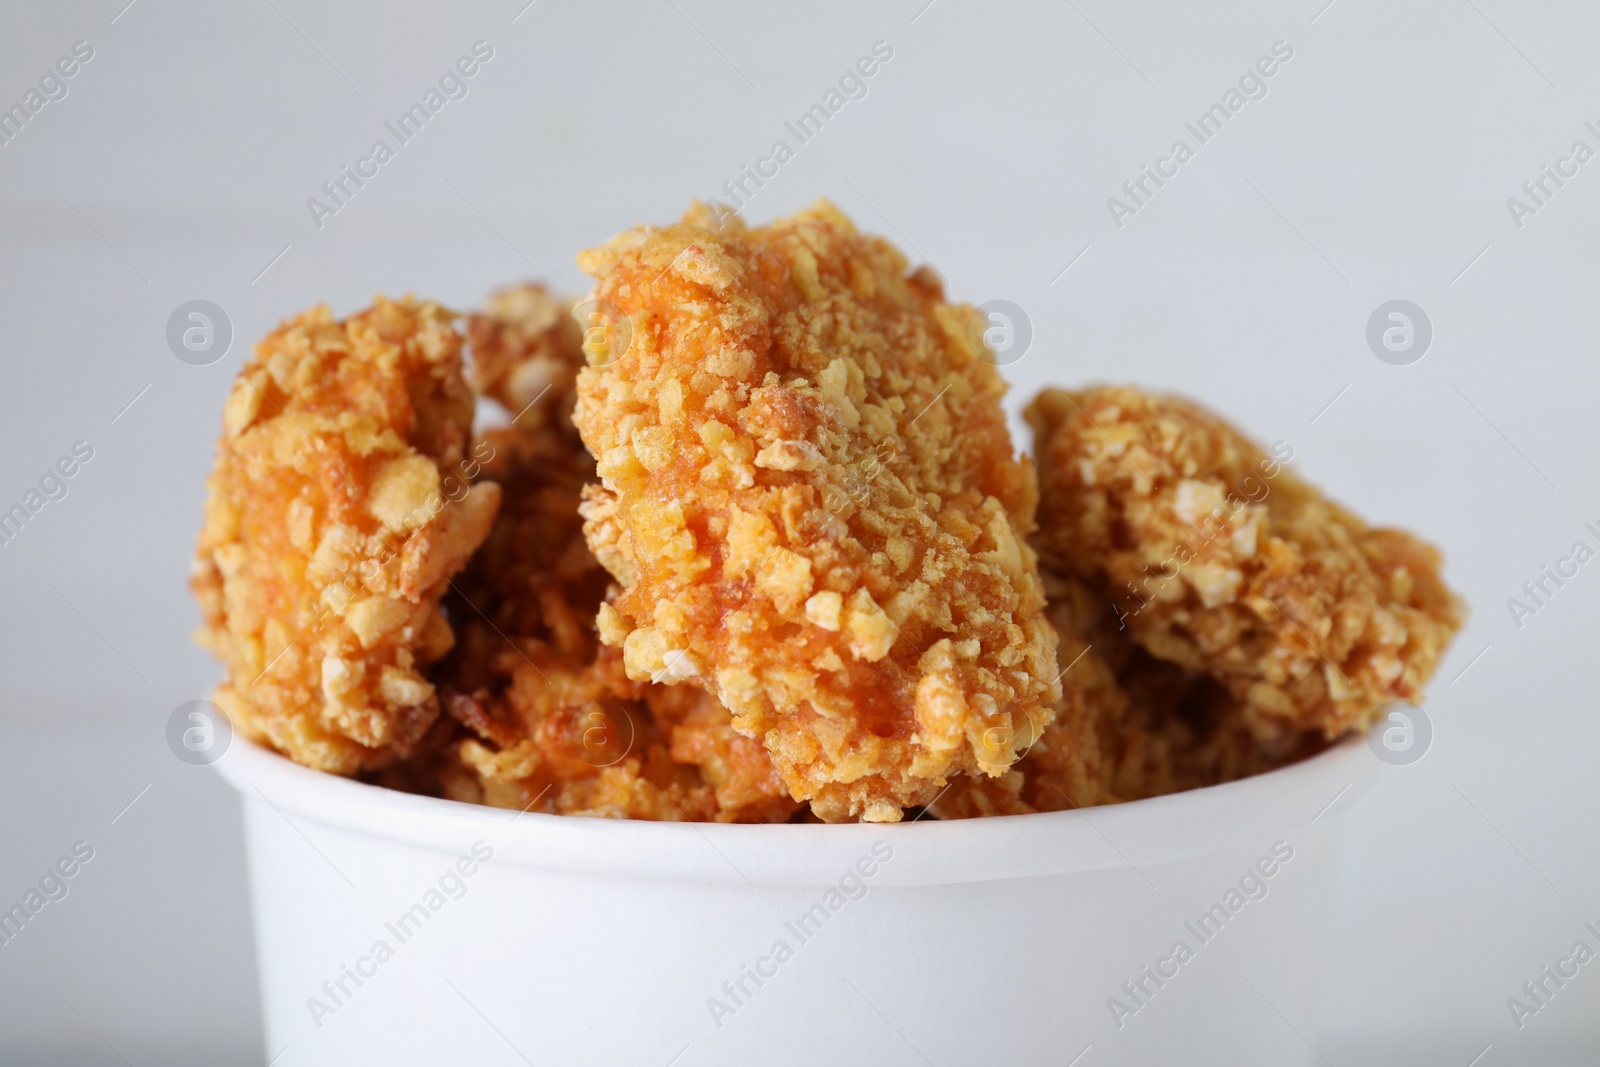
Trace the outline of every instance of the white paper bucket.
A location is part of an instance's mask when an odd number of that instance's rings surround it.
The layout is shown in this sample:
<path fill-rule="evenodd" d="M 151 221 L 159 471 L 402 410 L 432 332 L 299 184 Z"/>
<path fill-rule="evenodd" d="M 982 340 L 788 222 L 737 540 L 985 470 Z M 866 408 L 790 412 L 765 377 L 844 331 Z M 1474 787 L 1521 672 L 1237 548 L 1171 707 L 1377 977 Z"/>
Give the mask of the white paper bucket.
<path fill-rule="evenodd" d="M 1220 1063 L 1277 1067 L 1317 1061 L 1319 977 L 1336 894 L 1338 820 L 1378 762 L 1358 737 L 1298 765 L 1221 787 L 1081 812 L 891 825 L 730 825 L 642 823 L 523 814 L 413 796 L 310 771 L 238 740 L 216 766 L 243 797 L 269 1061 L 276 1067 L 318 1064 L 677 1064 L 1080 1064 Z"/>

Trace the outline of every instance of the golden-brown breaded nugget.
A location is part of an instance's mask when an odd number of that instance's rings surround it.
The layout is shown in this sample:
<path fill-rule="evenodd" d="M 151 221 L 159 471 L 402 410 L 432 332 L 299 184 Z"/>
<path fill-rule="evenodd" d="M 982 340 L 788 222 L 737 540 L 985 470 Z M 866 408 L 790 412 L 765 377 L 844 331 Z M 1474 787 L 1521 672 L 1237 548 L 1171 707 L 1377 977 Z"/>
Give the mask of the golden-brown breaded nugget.
<path fill-rule="evenodd" d="M 1102 597 L 1115 602 L 1135 641 L 1156 659 L 1215 679 L 1238 706 L 1255 737 L 1268 740 L 1290 730 L 1315 729 L 1330 737 L 1367 726 L 1383 705 L 1394 699 L 1416 700 L 1462 620 L 1463 606 L 1441 581 L 1439 552 L 1403 531 L 1371 528 L 1284 469 L 1293 449 L 1280 442 L 1270 455 L 1216 416 L 1187 401 L 1148 395 L 1130 388 L 1097 388 L 1080 392 L 1046 391 L 1027 409 L 1036 437 L 1042 496 L 1039 551 L 1049 566 L 1081 578 Z"/>
<path fill-rule="evenodd" d="M 602 637 L 623 647 L 630 677 L 703 686 L 731 710 L 738 731 L 762 739 L 790 789 L 824 819 L 896 820 L 904 807 L 931 801 L 952 774 L 1002 773 L 1045 724 L 1057 696 L 1054 645 L 1028 535 L 1036 497 L 1030 466 L 1014 455 L 999 401 L 1005 387 L 973 326 L 975 310 L 945 302 L 938 278 L 927 268 L 908 273 L 905 258 L 885 241 L 860 234 L 838 209 L 824 202 L 792 218 L 753 230 L 694 211 L 681 225 L 631 230 L 579 257 L 612 328 L 588 337 L 575 421 L 598 462 L 605 493 L 590 503 L 592 545 L 626 588 L 601 615 Z"/>
<path fill-rule="evenodd" d="M 229 394 L 191 583 L 204 614 L 199 640 L 225 663 L 229 675 L 214 697 L 242 733 L 310 766 L 339 773 L 378 768 L 411 754 L 439 715 L 438 698 L 424 671 L 450 649 L 454 635 L 439 609 L 440 594 L 490 529 L 500 497 L 497 485 L 470 486 L 460 471 L 470 433 L 473 401 L 460 372 L 461 338 L 451 326 L 452 314 L 435 304 L 379 299 L 373 307 L 339 323 L 324 305 L 287 320 L 258 345 Z"/>

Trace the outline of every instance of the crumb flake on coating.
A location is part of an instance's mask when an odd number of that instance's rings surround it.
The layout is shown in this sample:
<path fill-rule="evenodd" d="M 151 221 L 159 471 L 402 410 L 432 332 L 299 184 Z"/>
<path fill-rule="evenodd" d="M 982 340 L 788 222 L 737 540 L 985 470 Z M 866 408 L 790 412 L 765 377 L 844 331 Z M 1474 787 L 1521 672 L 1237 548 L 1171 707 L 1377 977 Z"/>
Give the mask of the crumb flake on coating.
<path fill-rule="evenodd" d="M 439 609 L 439 596 L 489 530 L 500 497 L 497 486 L 470 486 L 458 472 L 470 431 L 473 401 L 461 374 L 460 341 L 447 311 L 436 304 L 378 299 L 373 307 L 340 322 L 322 305 L 284 322 L 258 345 L 228 395 L 191 583 L 204 615 L 198 639 L 228 667 L 215 698 L 243 734 L 318 769 L 347 774 L 383 766 L 415 751 L 439 714 L 438 698 L 426 671 L 453 646 L 453 632 Z"/>
<path fill-rule="evenodd" d="M 903 807 L 930 801 L 954 774 L 1001 774 L 1043 727 L 1057 696 L 1055 657 L 1029 534 L 1036 496 L 1030 466 L 1014 455 L 999 402 L 1005 386 L 973 329 L 973 309 L 947 303 L 931 270 L 907 273 L 905 258 L 884 240 L 861 235 L 839 210 L 824 202 L 790 219 L 748 231 L 734 221 L 709 229 L 702 211 L 676 227 L 634 229 L 579 257 L 613 329 L 588 340 L 589 367 L 579 375 L 576 423 L 597 460 L 603 486 L 586 504 L 594 550 L 626 587 L 600 622 L 606 639 L 622 646 L 631 678 L 702 686 L 726 704 L 740 733 L 762 739 L 790 789 L 824 819 L 897 820 Z"/>
<path fill-rule="evenodd" d="M 1416 699 L 1463 619 L 1463 606 L 1441 581 L 1439 552 L 1405 531 L 1370 527 L 1285 469 L 1293 449 L 1281 444 L 1268 454 L 1215 415 L 1191 403 L 1123 388 L 1096 388 L 1078 392 L 1047 390 L 1028 408 L 1041 480 L 1039 552 L 1048 566 L 1083 579 L 1104 599 L 1115 602 L 1135 641 L 1156 660 L 1213 678 L 1233 701 L 1256 738 L 1268 741 L 1290 731 L 1315 729 L 1330 737 L 1367 726 L 1386 702 Z"/>

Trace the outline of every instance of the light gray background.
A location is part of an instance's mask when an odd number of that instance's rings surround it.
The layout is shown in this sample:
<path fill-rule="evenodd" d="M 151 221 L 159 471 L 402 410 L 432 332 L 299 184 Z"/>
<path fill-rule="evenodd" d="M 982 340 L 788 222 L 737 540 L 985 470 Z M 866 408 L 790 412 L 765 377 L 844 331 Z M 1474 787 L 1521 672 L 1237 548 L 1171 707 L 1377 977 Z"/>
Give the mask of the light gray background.
<path fill-rule="evenodd" d="M 0 156 L 1 506 L 11 505 L 80 438 L 96 456 L 0 556 L 0 899 L 9 904 L 78 838 L 97 855 L 15 943 L 0 949 L 0 1061 L 258 1064 L 262 1058 L 237 804 L 211 773 L 181 765 L 164 747 L 165 718 L 215 677 L 187 637 L 197 618 L 184 584 L 223 395 L 249 344 L 285 315 L 320 300 L 342 313 L 407 289 L 469 307 L 490 288 L 539 273 L 568 291 L 582 286 L 573 253 L 631 223 L 668 220 L 755 159 L 877 39 L 895 56 L 749 206 L 758 221 L 824 196 L 940 270 L 956 298 L 1014 300 L 1033 321 L 1033 349 L 1009 370 L 1017 407 L 1045 382 L 1130 381 L 1194 395 L 1264 438 L 1293 442 L 1296 469 L 1375 521 L 1404 525 L 1439 543 L 1474 614 L 1431 688 L 1434 747 L 1419 765 L 1389 769 L 1350 814 L 1353 844 L 1317 1045 L 1333 1063 L 1488 1064 L 1592 1063 L 1600 1046 L 1600 963 L 1589 966 L 1519 1033 L 1505 1001 L 1600 918 L 1595 637 L 1600 563 L 1591 564 L 1518 629 L 1505 602 L 1600 518 L 1593 421 L 1600 161 L 1591 162 L 1519 230 L 1506 200 L 1600 121 L 1600 11 L 1580 3 L 1168 2 L 806 4 L 775 10 L 691 0 L 586 6 L 564 0 L 328 5 L 306 0 L 9 3 L 0 14 L 0 103 L 11 105 L 80 38 L 96 55 Z M 319 231 L 304 203 L 479 38 L 496 50 L 469 89 Z M 1105 202 L 1158 155 L 1278 39 L 1295 58 L 1121 230 Z M 224 306 L 237 333 L 230 355 L 205 369 L 179 363 L 163 341 L 168 313 L 196 296 Z M 1368 314 L 1392 297 L 1418 302 L 1436 330 L 1431 351 L 1411 367 L 1380 363 L 1363 340 Z"/>

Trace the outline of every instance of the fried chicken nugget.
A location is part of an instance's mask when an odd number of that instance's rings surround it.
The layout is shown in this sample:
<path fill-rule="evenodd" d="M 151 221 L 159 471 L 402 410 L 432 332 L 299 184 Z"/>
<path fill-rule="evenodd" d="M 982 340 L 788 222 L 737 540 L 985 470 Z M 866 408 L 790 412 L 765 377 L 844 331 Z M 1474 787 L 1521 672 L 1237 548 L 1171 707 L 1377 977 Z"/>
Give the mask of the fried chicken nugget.
<path fill-rule="evenodd" d="M 999 401 L 1005 387 L 982 342 L 975 310 L 947 303 L 932 271 L 906 272 L 906 259 L 885 241 L 860 234 L 837 208 L 823 201 L 791 219 L 748 231 L 732 219 L 714 226 L 703 208 L 677 226 L 633 229 L 580 256 L 607 329 L 590 331 L 575 421 L 598 461 L 604 492 L 589 502 L 591 546 L 625 588 L 600 617 L 602 638 L 623 647 L 631 678 L 702 686 L 730 709 L 738 732 L 761 739 L 790 789 L 825 820 L 896 820 L 904 807 L 931 801 L 952 774 L 1002 773 L 1043 727 L 1058 696 L 1054 648 L 1033 553 L 1027 545 L 1036 496 L 1030 465 L 1014 455 Z"/>
<path fill-rule="evenodd" d="M 502 506 L 491 533 L 445 600 L 462 638 L 441 670 L 447 710 L 474 735 L 457 740 L 438 771 L 443 793 L 457 799 L 553 813 L 670 820 L 782 821 L 797 809 L 759 745 L 731 732 L 729 713 L 710 698 L 689 703 L 625 677 L 619 652 L 599 646 L 594 618 L 612 580 L 584 542 L 579 494 L 594 475 L 594 462 L 572 428 L 573 385 L 583 358 L 569 304 L 530 284 L 498 294 L 469 324 L 473 382 L 518 415 L 515 426 L 487 430 L 474 453 L 483 461 L 477 475 L 502 487 Z M 672 710 L 655 716 L 656 703 Z"/>
<path fill-rule="evenodd" d="M 450 649 L 454 634 L 439 609 L 440 594 L 490 529 L 501 494 L 494 484 L 470 486 L 458 472 L 470 434 L 473 400 L 460 371 L 461 336 L 451 326 L 452 314 L 436 304 L 380 299 L 371 308 L 340 322 L 322 305 L 285 322 L 263 340 L 236 380 L 227 402 L 191 583 L 205 620 L 197 639 L 225 664 L 229 675 L 214 697 L 241 733 L 311 767 L 343 774 L 379 768 L 413 754 L 439 715 L 438 697 L 424 671 Z"/>
<path fill-rule="evenodd" d="M 1318 730 L 1329 738 L 1368 726 L 1384 704 L 1395 699 L 1415 701 L 1463 619 L 1463 605 L 1441 580 L 1438 550 L 1402 531 L 1370 527 L 1283 468 L 1293 449 L 1280 442 L 1270 455 L 1213 414 L 1185 400 L 1147 395 L 1131 388 L 1097 388 L 1075 393 L 1048 389 L 1027 410 L 1035 433 L 1043 502 L 1037 547 L 1048 566 L 1081 579 L 1103 599 L 1114 602 L 1134 641 L 1155 659 L 1213 679 L 1235 704 L 1253 736 L 1265 742 L 1299 730 Z"/>

